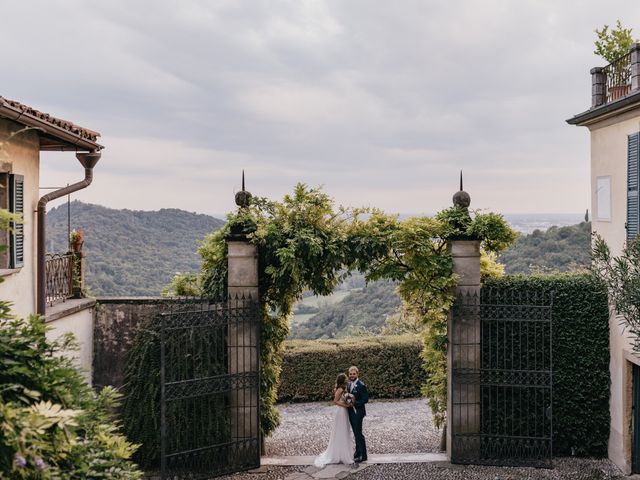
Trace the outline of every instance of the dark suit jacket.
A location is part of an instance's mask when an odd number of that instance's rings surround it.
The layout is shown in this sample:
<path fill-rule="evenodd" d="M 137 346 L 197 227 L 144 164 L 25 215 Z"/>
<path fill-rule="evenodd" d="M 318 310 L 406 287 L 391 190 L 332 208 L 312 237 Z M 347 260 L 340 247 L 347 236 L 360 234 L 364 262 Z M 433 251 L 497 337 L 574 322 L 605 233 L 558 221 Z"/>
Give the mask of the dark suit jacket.
<path fill-rule="evenodd" d="M 369 396 L 367 388 L 365 384 L 359 379 L 358 379 L 352 391 L 351 389 L 350 391 L 351 381 L 348 386 L 348 391 L 353 394 L 355 398 L 354 405 L 355 409 L 358 414 L 362 415 L 362 417 L 366 416 L 366 409 L 365 405 L 368 401 Z"/>

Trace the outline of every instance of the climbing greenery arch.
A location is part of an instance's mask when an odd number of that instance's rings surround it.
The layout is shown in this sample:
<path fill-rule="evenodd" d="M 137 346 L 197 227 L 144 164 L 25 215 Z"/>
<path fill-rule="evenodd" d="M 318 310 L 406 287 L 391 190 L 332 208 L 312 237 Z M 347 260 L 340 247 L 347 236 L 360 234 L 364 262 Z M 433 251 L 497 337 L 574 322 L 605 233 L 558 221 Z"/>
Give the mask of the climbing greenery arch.
<path fill-rule="evenodd" d="M 423 356 L 427 379 L 423 389 L 430 402 L 437 424 L 443 423 L 446 403 L 446 314 L 453 300 L 452 289 L 456 283 L 451 256 L 447 250 L 447 242 L 452 239 L 476 239 L 481 241 L 483 270 L 491 275 L 499 275 L 502 271 L 492 255 L 502 250 L 515 240 L 516 235 L 500 214 L 469 212 L 466 208 L 454 207 L 442 211 L 433 217 L 414 217 L 404 220 L 374 208 L 350 208 L 336 207 L 333 200 L 320 189 L 298 184 L 291 195 L 286 195 L 280 202 L 254 197 L 249 206 L 229 215 L 227 225 L 206 237 L 199 250 L 203 260 L 200 275 L 189 282 L 183 277 L 174 278 L 173 293 L 196 292 L 215 297 L 226 295 L 227 275 L 227 237 L 232 231 L 245 233 L 249 241 L 257 245 L 259 254 L 259 285 L 262 320 L 261 351 L 261 427 L 264 435 L 268 435 L 277 427 L 279 420 L 275 405 L 280 372 L 283 343 L 289 332 L 288 321 L 295 303 L 307 289 L 318 295 L 328 295 L 352 271 L 364 272 L 367 280 L 390 279 L 399 282 L 398 291 L 402 298 L 405 313 L 419 320 L 425 345 Z"/>

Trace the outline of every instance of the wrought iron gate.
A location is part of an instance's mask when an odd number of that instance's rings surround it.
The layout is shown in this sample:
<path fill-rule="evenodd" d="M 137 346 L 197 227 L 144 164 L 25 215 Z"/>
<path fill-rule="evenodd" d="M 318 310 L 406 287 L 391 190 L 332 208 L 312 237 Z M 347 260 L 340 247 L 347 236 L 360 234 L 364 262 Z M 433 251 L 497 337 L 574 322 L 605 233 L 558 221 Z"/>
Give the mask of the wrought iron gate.
<path fill-rule="evenodd" d="M 480 297 L 469 295 L 459 298 L 453 308 L 454 323 L 450 345 L 453 364 L 452 379 L 452 428 L 452 462 L 459 463 L 546 467 L 552 467 L 553 424 L 551 408 L 553 399 L 552 298 L 550 294 L 531 293 L 526 295 L 510 292 L 483 289 Z"/>
<path fill-rule="evenodd" d="M 260 462 L 259 389 L 259 356 L 260 324 L 257 306 L 254 301 L 236 298 L 227 302 L 213 302 L 206 300 L 197 300 L 174 304 L 171 310 L 160 315 L 161 439 L 161 479 L 203 479 L 258 467 Z"/>

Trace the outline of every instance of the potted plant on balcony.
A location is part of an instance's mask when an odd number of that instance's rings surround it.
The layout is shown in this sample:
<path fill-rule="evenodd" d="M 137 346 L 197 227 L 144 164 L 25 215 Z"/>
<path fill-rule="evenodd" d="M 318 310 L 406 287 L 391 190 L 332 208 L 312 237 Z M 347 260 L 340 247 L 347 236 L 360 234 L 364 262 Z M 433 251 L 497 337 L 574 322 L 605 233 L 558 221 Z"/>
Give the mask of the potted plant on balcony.
<path fill-rule="evenodd" d="M 602 29 L 595 31 L 597 38 L 594 44 L 595 48 L 594 53 L 606 60 L 609 64 L 605 69 L 607 76 L 608 93 L 609 100 L 615 100 L 623 97 L 630 93 L 630 64 L 625 57 L 629 52 L 631 47 L 635 41 L 632 36 L 632 28 L 627 29 L 622 26 L 620 20 L 617 20 L 615 28 L 610 29 L 609 25 L 604 25 Z"/>
<path fill-rule="evenodd" d="M 83 230 L 79 229 L 75 229 L 70 232 L 69 240 L 72 248 L 73 253 L 78 253 L 81 251 L 84 239 L 84 234 Z"/>

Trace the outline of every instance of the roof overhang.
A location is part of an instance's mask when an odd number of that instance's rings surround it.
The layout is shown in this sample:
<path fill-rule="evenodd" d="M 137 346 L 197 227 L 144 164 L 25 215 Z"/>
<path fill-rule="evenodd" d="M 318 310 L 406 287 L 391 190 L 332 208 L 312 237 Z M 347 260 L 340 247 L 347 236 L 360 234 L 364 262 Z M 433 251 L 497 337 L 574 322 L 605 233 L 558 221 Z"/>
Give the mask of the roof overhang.
<path fill-rule="evenodd" d="M 640 108 L 640 90 L 615 101 L 589 110 L 576 115 L 566 121 L 568 124 L 580 126 L 588 126 L 605 119 L 636 109 Z"/>
<path fill-rule="evenodd" d="M 98 151 L 105 148 L 96 141 L 99 133 L 80 127 L 70 122 L 56 118 L 33 109 L 17 102 L 8 100 L 0 96 L 0 117 L 6 118 L 15 122 L 38 130 L 40 139 L 40 151 Z"/>

